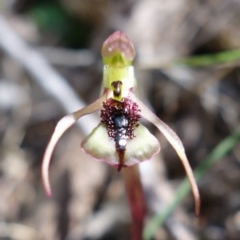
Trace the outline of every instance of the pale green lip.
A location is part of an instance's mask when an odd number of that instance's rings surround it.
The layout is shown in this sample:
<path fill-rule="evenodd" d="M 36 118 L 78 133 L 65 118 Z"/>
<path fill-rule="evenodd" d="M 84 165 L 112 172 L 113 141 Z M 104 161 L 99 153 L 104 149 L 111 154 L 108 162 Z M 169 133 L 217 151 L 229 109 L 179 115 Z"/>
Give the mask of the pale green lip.
<path fill-rule="evenodd" d="M 134 130 L 135 138 L 127 140 L 126 150 L 124 156 L 123 162 L 124 166 L 130 166 L 139 163 L 143 161 L 149 160 L 156 154 L 160 151 L 160 145 L 157 139 L 150 133 L 148 129 L 141 124 Z M 117 153 L 114 139 L 109 137 L 106 128 L 101 122 L 83 141 L 81 145 L 82 149 L 88 154 L 99 161 L 103 161 L 113 166 L 119 166 L 119 157 Z"/>

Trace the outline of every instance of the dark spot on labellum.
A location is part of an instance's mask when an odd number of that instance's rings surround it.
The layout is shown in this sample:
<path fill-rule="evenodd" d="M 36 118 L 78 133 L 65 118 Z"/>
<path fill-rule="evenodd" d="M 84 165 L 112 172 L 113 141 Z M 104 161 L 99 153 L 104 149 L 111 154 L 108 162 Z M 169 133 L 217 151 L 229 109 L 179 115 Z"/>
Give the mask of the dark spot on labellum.
<path fill-rule="evenodd" d="M 128 121 L 126 117 L 127 116 L 121 115 L 119 116 L 115 116 L 113 117 L 114 127 L 117 129 L 122 128 L 126 128 L 128 125 Z"/>
<path fill-rule="evenodd" d="M 126 150 L 127 140 L 134 138 L 134 130 L 139 124 L 140 114 L 140 110 L 135 102 L 128 98 L 124 98 L 120 101 L 115 100 L 111 98 L 103 103 L 103 110 L 101 110 L 101 114 L 102 122 L 106 126 L 109 137 L 113 138 L 116 144 L 116 151 L 118 152 L 119 158 L 118 170 L 120 171 L 122 167 L 124 167 L 123 159 L 124 157 L 124 151 Z"/>

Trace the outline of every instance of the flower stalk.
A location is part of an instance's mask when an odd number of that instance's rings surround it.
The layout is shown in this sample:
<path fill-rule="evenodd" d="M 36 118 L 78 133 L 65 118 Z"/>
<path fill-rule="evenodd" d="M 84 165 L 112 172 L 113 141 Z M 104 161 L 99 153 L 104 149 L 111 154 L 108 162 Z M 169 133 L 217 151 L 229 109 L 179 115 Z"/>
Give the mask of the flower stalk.
<path fill-rule="evenodd" d="M 142 238 L 143 229 L 144 225 L 144 220 L 146 213 L 144 194 L 143 192 L 142 185 L 140 177 L 138 165 L 134 165 L 134 166 L 122 169 L 122 174 L 126 192 L 130 208 L 132 219 L 132 240 L 141 240 Z"/>
<path fill-rule="evenodd" d="M 49 181 L 49 165 L 53 151 L 58 141 L 64 132 L 70 127 L 81 117 L 96 111 L 100 111 L 100 115 L 101 121 L 83 141 L 81 145 L 82 150 L 97 160 L 105 162 L 112 166 L 117 168 L 118 171 L 122 171 L 126 190 L 130 206 L 133 222 L 132 235 L 133 233 L 133 240 L 141 240 L 145 214 L 145 209 L 143 192 L 139 175 L 138 168 L 136 164 L 150 159 L 160 151 L 160 145 L 157 139 L 139 122 L 142 117 L 146 119 L 157 127 L 159 131 L 163 134 L 176 151 L 184 167 L 191 186 L 195 202 L 195 213 L 199 216 L 200 204 L 200 199 L 198 189 L 182 143 L 176 133 L 147 108 L 136 96 L 134 92 L 136 84 L 132 62 L 135 56 L 135 50 L 130 40 L 122 32 L 118 31 L 110 36 L 104 43 L 102 49 L 102 54 L 104 66 L 103 73 L 102 95 L 99 99 L 84 108 L 66 116 L 59 121 L 52 136 L 45 152 L 42 167 L 42 177 L 45 190 L 48 197 L 52 194 Z"/>

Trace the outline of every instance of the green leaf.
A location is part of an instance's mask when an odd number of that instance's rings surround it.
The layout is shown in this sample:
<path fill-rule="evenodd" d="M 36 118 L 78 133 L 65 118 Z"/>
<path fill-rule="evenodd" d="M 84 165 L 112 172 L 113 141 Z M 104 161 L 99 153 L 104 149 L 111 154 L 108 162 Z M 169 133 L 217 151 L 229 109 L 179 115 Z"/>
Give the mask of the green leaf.
<path fill-rule="evenodd" d="M 199 56 L 195 56 L 183 58 L 176 61 L 177 64 L 185 65 L 195 67 L 200 67 L 217 64 L 226 63 L 235 61 L 240 60 L 240 49 L 235 49 L 237 50 L 231 50 L 218 53 L 214 54 L 210 54 Z"/>

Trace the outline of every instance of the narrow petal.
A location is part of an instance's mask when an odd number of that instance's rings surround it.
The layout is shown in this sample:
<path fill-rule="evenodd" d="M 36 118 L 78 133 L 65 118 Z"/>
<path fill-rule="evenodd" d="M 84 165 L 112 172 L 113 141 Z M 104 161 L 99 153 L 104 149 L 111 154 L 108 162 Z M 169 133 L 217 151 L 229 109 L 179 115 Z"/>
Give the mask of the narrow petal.
<path fill-rule="evenodd" d="M 52 155 L 55 147 L 58 141 L 65 131 L 73 125 L 79 118 L 83 116 L 101 109 L 102 107 L 102 102 L 105 101 L 107 92 L 106 94 L 105 92 L 99 99 L 84 108 L 77 111 L 62 118 L 58 123 L 52 136 L 44 154 L 42 165 L 42 179 L 44 188 L 47 195 L 47 196 L 51 196 L 52 194 L 49 179 L 49 166 L 51 158 Z"/>
<path fill-rule="evenodd" d="M 167 139 L 176 151 L 181 160 L 184 167 L 191 186 L 195 202 L 195 212 L 196 216 L 198 216 L 200 211 L 200 196 L 198 188 L 191 168 L 185 153 L 185 150 L 181 141 L 174 131 L 162 121 L 153 113 L 133 94 L 132 95 L 132 100 L 137 103 L 139 107 L 141 110 L 141 116 L 148 120 L 149 121 L 157 127 Z"/>
<path fill-rule="evenodd" d="M 160 149 L 159 141 L 149 132 L 147 128 L 140 124 L 134 131 L 135 138 L 127 140 L 126 148 L 123 159 L 123 166 L 125 167 L 133 165 L 143 161 L 151 159 L 154 155 L 158 153 Z M 83 141 L 81 145 L 84 151 L 90 155 L 94 158 L 100 161 L 103 161 L 111 165 L 116 167 L 120 164 L 119 160 L 119 156 L 116 150 L 116 145 L 114 139 L 108 136 L 107 130 L 104 124 L 100 123 Z"/>

